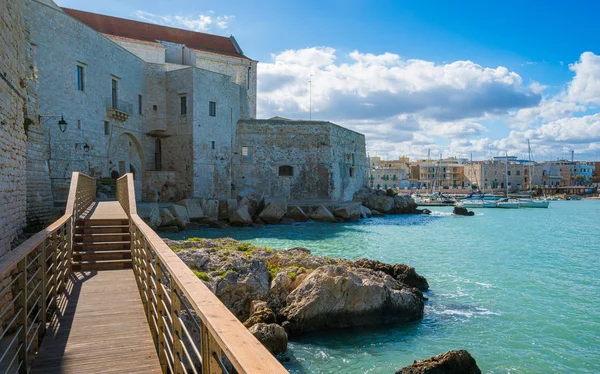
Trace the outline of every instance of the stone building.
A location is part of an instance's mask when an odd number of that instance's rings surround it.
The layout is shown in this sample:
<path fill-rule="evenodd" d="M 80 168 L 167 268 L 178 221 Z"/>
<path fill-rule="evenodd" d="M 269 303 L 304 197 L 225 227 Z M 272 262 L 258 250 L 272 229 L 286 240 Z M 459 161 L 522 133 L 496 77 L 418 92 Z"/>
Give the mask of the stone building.
<path fill-rule="evenodd" d="M 508 172 L 507 169 L 507 164 L 504 157 L 496 157 L 489 161 L 466 164 L 464 167 L 465 176 L 469 182 L 479 188 L 492 189 L 506 189 L 508 178 L 508 189 L 512 191 L 524 190 L 529 188 L 530 183 L 533 183 L 532 187 L 543 184 L 543 168 L 533 162 L 531 167 L 533 178 L 531 178 L 529 170 L 529 162 L 525 160 L 519 160 L 515 157 L 508 156 Z"/>
<path fill-rule="evenodd" d="M 465 165 L 459 160 L 455 158 L 448 158 L 441 160 L 419 160 L 410 164 L 410 177 L 412 186 L 416 188 L 439 188 L 446 189 L 451 188 L 464 187 L 468 182 L 465 176 Z"/>
<path fill-rule="evenodd" d="M 80 171 L 98 178 L 115 178 L 127 172 L 134 173 L 137 198 L 141 201 L 176 201 L 186 197 L 225 198 L 234 197 L 246 187 L 255 188 L 269 195 L 294 199 L 320 199 L 345 200 L 366 183 L 366 162 L 364 136 L 330 123 L 315 121 L 256 121 L 256 102 L 257 62 L 247 57 L 234 38 L 206 34 L 58 7 L 52 0 L 24 0 L 17 3 L 24 9 L 13 23 L 30 29 L 30 62 L 23 65 L 31 69 L 32 83 L 19 92 L 28 95 L 29 125 L 34 131 L 27 144 L 27 173 L 29 210 L 40 218 L 56 202 L 58 206 L 66 200 L 71 172 Z M 242 161 L 242 152 L 253 149 L 256 161 L 251 166 Z M 291 166 L 291 177 L 280 178 L 279 166 Z M 15 131 L 14 147 L 22 148 L 24 139 Z M 13 76 L 10 81 L 20 83 L 20 77 Z M 16 165 L 15 170 L 24 170 L 23 165 Z M 28 48 L 13 47 L 20 52 Z M 23 123 L 18 117 L 14 123 Z M 21 157 L 17 151 L 12 157 Z"/>
<path fill-rule="evenodd" d="M 237 125 L 235 153 L 233 160 L 233 192 L 240 192 L 247 188 L 251 188 L 268 196 L 288 198 L 292 200 L 351 200 L 355 191 L 366 184 L 368 161 L 366 157 L 364 135 L 349 130 L 329 122 L 313 121 L 296 121 L 284 119 L 270 119 L 268 120 L 241 120 Z"/>
<path fill-rule="evenodd" d="M 26 131 L 25 124 L 27 99 L 26 94 L 26 82 L 29 71 L 27 57 L 28 41 L 28 31 L 25 26 L 21 4 L 10 0 L 0 0 L 0 14 L 2 25 L 2 32 L 0 40 L 0 156 L 0 256 L 8 251 L 12 242 L 18 235 L 26 223 L 26 191 L 24 187 L 26 183 Z"/>

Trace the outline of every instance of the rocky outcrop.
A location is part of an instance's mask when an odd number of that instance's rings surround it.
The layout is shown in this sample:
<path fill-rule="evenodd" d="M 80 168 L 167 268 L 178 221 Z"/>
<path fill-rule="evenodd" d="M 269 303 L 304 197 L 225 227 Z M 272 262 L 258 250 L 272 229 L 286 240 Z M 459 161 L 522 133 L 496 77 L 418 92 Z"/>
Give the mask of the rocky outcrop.
<path fill-rule="evenodd" d="M 180 229 L 184 229 L 186 225 L 186 224 L 190 222 L 188 212 L 185 206 L 178 205 L 174 204 L 175 205 L 171 205 L 168 209 L 170 211 L 174 218 L 175 225 L 179 227 Z"/>
<path fill-rule="evenodd" d="M 455 206 L 453 210 L 453 214 L 455 215 L 466 216 L 474 216 L 475 213 L 472 211 L 468 211 L 467 208 L 458 206 Z"/>
<path fill-rule="evenodd" d="M 289 295 L 286 299 L 286 306 L 280 312 L 288 322 L 285 330 L 293 334 L 324 329 L 363 326 L 396 322 L 405 322 L 422 318 L 424 305 L 422 295 L 411 288 L 395 280 L 386 274 L 368 269 L 361 269 L 349 270 L 344 266 L 334 265 L 328 265 L 316 269 L 296 288 Z"/>
<path fill-rule="evenodd" d="M 247 205 L 243 205 L 243 206 L 236 210 L 236 212 L 232 214 L 229 218 L 229 221 L 231 225 L 236 226 L 248 226 L 252 224 L 252 218 L 248 211 L 248 207 Z"/>
<path fill-rule="evenodd" d="M 257 217 L 261 219 L 265 222 L 271 224 L 275 224 L 279 223 L 284 216 L 286 212 L 280 208 L 278 204 L 272 203 L 268 203 L 264 209 Z"/>
<path fill-rule="evenodd" d="M 398 214 L 411 214 L 416 212 L 417 205 L 413 199 L 408 196 L 397 195 L 393 197 L 394 203 L 393 213 Z"/>
<path fill-rule="evenodd" d="M 310 216 L 311 219 L 318 222 L 327 222 L 336 223 L 337 221 L 333 214 L 326 208 L 322 205 L 321 205 L 316 209 L 314 210 Z"/>
<path fill-rule="evenodd" d="M 262 323 L 258 323 L 249 328 L 249 330 L 273 355 L 283 354 L 287 352 L 287 347 L 288 337 L 284 328 L 279 325 L 274 323 L 268 324 Z"/>
<path fill-rule="evenodd" d="M 421 361 L 416 361 L 411 365 L 405 367 L 397 371 L 396 374 L 482 374 L 474 358 L 465 350 L 453 350 Z"/>
<path fill-rule="evenodd" d="M 361 218 L 365 219 L 367 218 L 371 218 L 373 215 L 371 210 L 365 206 L 361 204 L 360 208 L 361 214 Z"/>
<path fill-rule="evenodd" d="M 165 208 L 161 208 L 160 211 L 161 222 L 160 226 L 168 227 L 171 226 L 176 226 L 176 221 L 174 216 L 169 209 Z"/>
<path fill-rule="evenodd" d="M 368 208 L 372 210 L 376 210 L 383 213 L 387 213 L 391 212 L 394 207 L 394 197 L 385 196 L 373 195 L 367 198 L 365 204 Z"/>
<path fill-rule="evenodd" d="M 285 216 L 297 222 L 304 222 L 308 221 L 309 218 L 303 210 L 298 206 L 294 206 Z"/>
<path fill-rule="evenodd" d="M 276 317 L 271 308 L 270 309 L 265 301 L 256 300 L 251 303 L 251 315 L 244 323 L 245 327 L 250 327 L 256 324 L 260 323 L 264 323 L 268 324 L 276 322 Z"/>
<path fill-rule="evenodd" d="M 346 221 L 358 221 L 361 217 L 361 205 L 357 203 L 346 203 L 333 209 L 333 213 L 335 217 L 339 217 Z"/>
<path fill-rule="evenodd" d="M 424 292 L 428 290 L 429 286 L 427 280 L 416 272 L 414 268 L 403 264 L 396 264 L 392 265 L 381 262 L 380 261 L 363 258 L 355 261 L 351 263 L 351 266 L 359 268 L 365 268 L 383 272 L 391 276 L 395 279 L 411 287 L 415 287 Z"/>

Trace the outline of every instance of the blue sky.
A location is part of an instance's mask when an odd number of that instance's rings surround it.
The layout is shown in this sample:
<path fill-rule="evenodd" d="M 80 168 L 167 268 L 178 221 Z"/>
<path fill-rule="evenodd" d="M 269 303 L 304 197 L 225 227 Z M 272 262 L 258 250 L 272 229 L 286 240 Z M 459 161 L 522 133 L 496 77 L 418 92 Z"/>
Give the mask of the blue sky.
<path fill-rule="evenodd" d="M 531 139 L 537 160 L 565 157 L 572 148 L 579 159 L 600 159 L 600 56 L 600 27 L 596 17 L 600 12 L 600 2 L 592 1 L 459 1 L 222 1 L 143 0 L 120 1 L 56 0 L 61 6 L 224 35 L 233 34 L 248 56 L 259 61 L 259 116 L 308 117 L 308 76 L 313 75 L 313 118 L 330 120 L 366 134 L 369 153 L 391 158 L 403 155 L 424 156 L 430 148 L 434 154 L 465 156 L 473 152 L 476 159 L 503 152 L 523 155 L 526 151 L 526 139 Z"/>

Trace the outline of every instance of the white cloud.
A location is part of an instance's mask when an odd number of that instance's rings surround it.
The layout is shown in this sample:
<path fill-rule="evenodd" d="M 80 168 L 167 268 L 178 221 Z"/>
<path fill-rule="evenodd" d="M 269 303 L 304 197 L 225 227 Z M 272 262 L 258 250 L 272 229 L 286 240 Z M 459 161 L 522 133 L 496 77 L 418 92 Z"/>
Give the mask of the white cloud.
<path fill-rule="evenodd" d="M 213 11 L 208 11 L 209 15 L 199 14 L 195 17 L 191 16 L 171 15 L 156 15 L 142 10 L 138 10 L 133 13 L 134 17 L 142 21 L 161 25 L 187 29 L 199 32 L 225 33 L 230 23 L 235 17 L 230 15 L 220 16 L 215 16 Z"/>
<path fill-rule="evenodd" d="M 569 69 L 575 73 L 575 76 L 571 82 L 568 89 L 568 97 L 573 101 L 584 103 L 591 103 L 600 104 L 600 57 L 591 52 L 585 52 L 580 56 L 580 60 L 570 65 L 569 64 Z"/>

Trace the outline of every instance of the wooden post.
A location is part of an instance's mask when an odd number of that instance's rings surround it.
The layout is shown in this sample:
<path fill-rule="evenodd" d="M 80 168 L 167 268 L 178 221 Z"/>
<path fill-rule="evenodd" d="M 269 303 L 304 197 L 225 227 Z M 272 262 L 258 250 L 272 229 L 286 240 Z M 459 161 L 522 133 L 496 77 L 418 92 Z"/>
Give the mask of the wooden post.
<path fill-rule="evenodd" d="M 177 287 L 175 283 L 171 281 L 171 310 L 172 328 L 173 342 L 174 370 L 176 374 L 183 373 L 183 365 L 182 361 L 183 357 L 183 351 L 181 337 L 183 336 L 183 332 L 180 321 L 179 317 L 180 307 L 180 302 L 179 298 L 177 294 Z"/>
<path fill-rule="evenodd" d="M 154 329 L 152 321 L 152 305 L 155 304 L 156 306 L 156 302 L 154 299 L 152 289 L 152 256 L 148 247 L 148 242 L 144 239 L 144 250 L 145 264 L 146 278 L 147 290 L 146 288 L 147 296 L 147 318 L 150 325 L 150 329 L 155 342 L 158 342 L 158 333 Z"/>
<path fill-rule="evenodd" d="M 39 263 L 41 286 L 40 295 L 40 301 L 38 302 L 38 306 L 41 310 L 40 311 L 40 330 L 38 336 L 39 342 L 41 342 L 41 338 L 45 335 L 47 318 L 46 317 L 46 298 L 47 294 L 46 281 L 47 283 L 46 274 L 46 239 L 41 244 Z"/>
<path fill-rule="evenodd" d="M 20 373 L 26 373 L 29 371 L 29 367 L 27 353 L 27 344 L 28 336 L 27 338 L 28 325 L 27 316 L 28 312 L 27 303 L 28 290 L 27 281 L 27 256 L 19 261 L 18 266 L 19 273 L 18 288 L 21 292 L 21 293 L 18 299 L 21 310 L 18 319 L 21 329 L 19 333 L 19 351 L 18 353 L 20 357 L 19 361 L 23 363 L 20 369 Z"/>
<path fill-rule="evenodd" d="M 53 292 L 53 307 L 52 314 L 56 310 L 58 303 L 57 297 L 60 293 L 58 289 L 59 285 L 58 278 L 59 257 L 60 253 L 58 248 L 59 240 L 58 230 L 52 234 L 52 248 L 53 256 L 52 261 L 53 265 L 52 268 L 53 270 L 50 276 L 52 277 L 52 285 L 54 289 Z"/>
<path fill-rule="evenodd" d="M 167 343 L 165 341 L 165 335 L 164 331 L 165 329 L 163 317 L 167 312 L 164 307 L 163 294 L 161 285 L 163 278 L 162 270 L 159 258 L 157 256 L 155 260 L 156 284 L 156 293 L 158 299 L 156 303 L 158 315 L 157 318 L 157 323 L 158 347 L 159 361 L 163 370 L 163 374 L 167 372 L 167 359 L 168 361 L 166 350 Z"/>

